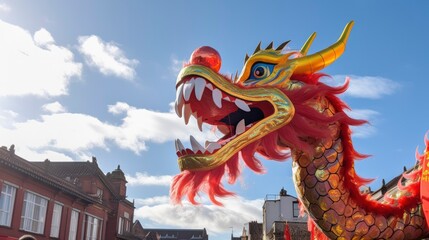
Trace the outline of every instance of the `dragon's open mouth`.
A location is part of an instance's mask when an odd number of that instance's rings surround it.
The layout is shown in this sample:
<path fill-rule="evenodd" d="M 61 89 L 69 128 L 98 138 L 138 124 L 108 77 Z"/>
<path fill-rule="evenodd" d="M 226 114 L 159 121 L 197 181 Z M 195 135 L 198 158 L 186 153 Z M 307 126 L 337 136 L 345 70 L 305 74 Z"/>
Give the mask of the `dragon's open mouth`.
<path fill-rule="evenodd" d="M 183 78 L 181 84 L 177 87 L 176 104 L 176 108 L 177 114 L 184 119 L 187 124 L 191 115 L 197 119 L 199 129 L 202 130 L 202 124 L 205 123 L 215 127 L 225 135 L 215 142 L 206 141 L 204 147 L 191 136 L 191 141 L 192 149 L 185 148 L 180 140 L 176 140 L 176 150 L 179 157 L 196 154 L 212 154 L 218 151 L 222 147 L 245 132 L 258 122 L 268 116 L 274 114 L 274 108 L 269 102 L 265 101 L 258 102 L 252 101 L 247 101 L 222 90 L 208 80 L 200 76 L 193 75 Z"/>
<path fill-rule="evenodd" d="M 285 118 L 291 114 L 279 114 L 279 112 L 291 112 L 289 102 L 284 94 L 273 88 L 247 88 L 233 83 L 229 80 L 208 68 L 200 65 L 193 65 L 183 68 L 178 78 L 175 107 L 177 115 L 184 118 L 185 123 L 188 123 L 191 116 L 196 118 L 200 131 L 203 123 L 211 125 L 218 129 L 224 135 L 215 142 L 206 141 L 205 146 L 197 142 L 192 135 L 190 139 L 192 148 L 185 148 L 180 140 L 176 140 L 176 152 L 179 158 L 179 165 L 182 170 L 207 170 L 218 166 L 225 162 L 250 143 L 262 137 L 276 128 L 286 123 Z M 283 105 L 287 105 L 285 110 Z"/>

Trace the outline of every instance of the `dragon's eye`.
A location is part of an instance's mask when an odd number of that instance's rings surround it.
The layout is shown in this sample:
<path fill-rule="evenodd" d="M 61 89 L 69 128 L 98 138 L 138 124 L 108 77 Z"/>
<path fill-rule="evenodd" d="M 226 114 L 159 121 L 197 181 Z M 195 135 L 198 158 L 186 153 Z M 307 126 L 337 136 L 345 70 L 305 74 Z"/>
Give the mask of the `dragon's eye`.
<path fill-rule="evenodd" d="M 256 79 L 260 79 L 266 77 L 270 75 L 271 70 L 269 65 L 273 66 L 271 64 L 259 63 L 255 63 L 257 64 L 253 65 L 251 73 L 251 77 L 250 78 Z"/>
<path fill-rule="evenodd" d="M 259 62 L 257 62 L 252 66 L 249 78 L 246 80 L 246 84 L 254 84 L 259 81 L 270 76 L 274 67 L 274 64 L 265 63 Z"/>
<path fill-rule="evenodd" d="M 258 66 L 254 71 L 254 75 L 256 78 L 260 78 L 264 76 L 266 72 L 266 67 L 260 66 Z"/>

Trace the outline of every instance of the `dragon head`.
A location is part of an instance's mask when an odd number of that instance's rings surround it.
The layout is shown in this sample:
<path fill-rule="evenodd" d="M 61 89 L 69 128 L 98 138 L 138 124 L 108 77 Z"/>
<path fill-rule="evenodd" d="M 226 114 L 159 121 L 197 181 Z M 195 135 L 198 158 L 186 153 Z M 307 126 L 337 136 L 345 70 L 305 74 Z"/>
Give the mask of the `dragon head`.
<path fill-rule="evenodd" d="M 191 116 L 196 118 L 201 131 L 202 122 L 216 127 L 224 136 L 215 142 L 206 142 L 205 148 L 191 136 L 190 140 L 192 148 L 185 148 L 180 140 L 176 140 L 176 150 L 178 157 L 179 168 L 182 172 L 174 178 L 171 190 L 172 199 L 178 203 L 185 194 L 192 203 L 196 203 L 194 199 L 197 192 L 201 190 L 206 191 L 213 203 L 220 204 L 214 196 L 225 196 L 233 194 L 224 189 L 221 183 L 222 177 L 226 172 L 229 176 L 229 183 L 233 183 L 239 174 L 239 159 L 243 160 L 248 167 L 257 172 L 263 172 L 262 164 L 254 157 L 256 153 L 274 160 L 283 160 L 289 156 L 287 149 L 299 142 L 299 137 L 290 135 L 292 139 L 283 136 L 286 132 L 294 131 L 292 122 L 303 121 L 301 117 L 296 117 L 298 111 L 308 112 L 309 107 L 302 98 L 310 99 L 315 91 L 303 88 L 321 70 L 339 58 L 344 51 L 345 47 L 353 22 L 349 22 L 337 42 L 325 49 L 310 55 L 306 54 L 315 37 L 315 33 L 312 34 L 299 52 L 287 52 L 283 51 L 288 41 L 274 48 L 272 43 L 262 50 L 259 44 L 251 56 L 246 55 L 244 65 L 240 74 L 233 78 L 220 74 L 221 58 L 217 51 L 210 47 L 205 46 L 195 50 L 191 56 L 190 60 L 179 73 L 176 84 L 176 96 L 175 109 L 178 116 L 183 118 L 187 124 Z"/>

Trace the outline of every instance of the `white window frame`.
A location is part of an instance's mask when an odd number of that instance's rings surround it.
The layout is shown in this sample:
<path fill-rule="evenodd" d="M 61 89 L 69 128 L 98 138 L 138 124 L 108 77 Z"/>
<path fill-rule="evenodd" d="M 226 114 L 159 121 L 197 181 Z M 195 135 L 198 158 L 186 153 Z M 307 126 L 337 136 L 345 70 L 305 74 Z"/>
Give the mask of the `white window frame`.
<path fill-rule="evenodd" d="M 0 226 L 5 226 L 10 227 L 11 225 L 12 216 L 14 208 L 14 204 L 16 195 L 17 187 L 14 185 L 4 182 L 3 181 L 2 188 L 0 195 Z"/>
<path fill-rule="evenodd" d="M 130 232 L 130 220 L 126 219 L 125 222 L 125 230 L 126 232 Z"/>
<path fill-rule="evenodd" d="M 118 234 L 123 234 L 124 230 L 123 232 L 124 219 L 123 217 L 119 217 L 118 228 Z"/>
<path fill-rule="evenodd" d="M 78 227 L 79 219 L 79 215 L 80 211 L 76 209 L 72 209 L 72 211 L 70 219 L 70 226 L 68 240 L 76 240 Z"/>
<path fill-rule="evenodd" d="M 52 216 L 51 228 L 50 233 L 50 237 L 57 238 L 59 237 L 60 228 L 61 224 L 61 218 L 62 214 L 63 204 L 56 202 L 55 201 Z"/>
<path fill-rule="evenodd" d="M 47 207 L 49 199 L 38 194 L 28 191 L 26 191 L 24 195 L 23 206 L 21 217 L 20 230 L 22 230 L 34 233 L 43 234 L 45 225 Z"/>
<path fill-rule="evenodd" d="M 102 221 L 103 220 L 95 216 L 88 214 L 86 214 L 86 238 L 84 239 L 89 240 L 96 240 L 101 239 Z"/>
<path fill-rule="evenodd" d="M 299 202 L 297 201 L 293 201 L 292 204 L 292 212 L 293 218 L 298 218 L 300 214 Z"/>

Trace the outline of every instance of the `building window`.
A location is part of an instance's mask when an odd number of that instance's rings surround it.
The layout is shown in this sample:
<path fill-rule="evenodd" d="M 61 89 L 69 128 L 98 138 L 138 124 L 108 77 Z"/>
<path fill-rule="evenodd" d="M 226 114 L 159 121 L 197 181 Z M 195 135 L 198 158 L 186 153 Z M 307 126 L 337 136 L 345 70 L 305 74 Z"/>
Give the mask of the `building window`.
<path fill-rule="evenodd" d="M 51 228 L 50 237 L 58 238 L 59 234 L 60 226 L 61 222 L 61 218 L 62 210 L 63 206 L 57 203 L 55 203 L 53 211 L 52 221 Z"/>
<path fill-rule="evenodd" d="M 124 220 L 125 219 L 121 217 L 119 218 L 118 229 L 118 234 L 123 234 Z"/>
<path fill-rule="evenodd" d="M 118 227 L 118 234 L 123 234 L 127 232 L 130 232 L 130 220 L 123 217 L 121 217 L 119 218 Z"/>
<path fill-rule="evenodd" d="M 124 213 L 124 217 L 120 217 L 119 219 L 118 226 L 118 234 L 124 234 L 126 232 L 130 232 L 130 218 L 129 220 L 130 215 L 129 213 L 125 211 Z"/>
<path fill-rule="evenodd" d="M 78 211 L 73 209 L 71 215 L 70 225 L 69 236 L 68 240 L 76 240 L 78 225 L 79 213 Z"/>
<path fill-rule="evenodd" d="M 298 218 L 300 213 L 299 205 L 298 201 L 293 201 L 293 218 Z"/>
<path fill-rule="evenodd" d="M 42 197 L 35 194 L 29 192 L 25 192 L 21 220 L 20 229 L 31 232 L 36 233 L 42 234 L 44 229 L 45 220 L 47 204 L 48 200 Z"/>
<path fill-rule="evenodd" d="M 125 230 L 126 232 L 130 232 L 130 220 L 126 219 L 125 222 Z"/>
<path fill-rule="evenodd" d="M 87 214 L 86 236 L 86 240 L 95 240 L 100 239 L 101 225 L 101 220 L 95 217 L 88 215 Z"/>
<path fill-rule="evenodd" d="M 10 227 L 11 225 L 11 221 L 13 210 L 16 191 L 16 187 L 10 185 L 5 183 L 3 183 L 2 190 L 0 196 L 0 225 L 2 226 L 6 226 Z"/>
<path fill-rule="evenodd" d="M 96 193 L 99 200 L 102 201 L 103 197 L 103 189 L 99 188 L 97 188 L 97 193 Z"/>

